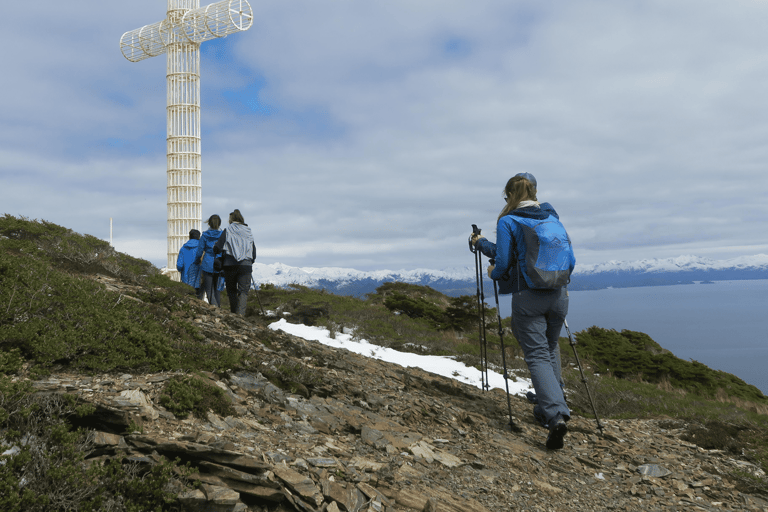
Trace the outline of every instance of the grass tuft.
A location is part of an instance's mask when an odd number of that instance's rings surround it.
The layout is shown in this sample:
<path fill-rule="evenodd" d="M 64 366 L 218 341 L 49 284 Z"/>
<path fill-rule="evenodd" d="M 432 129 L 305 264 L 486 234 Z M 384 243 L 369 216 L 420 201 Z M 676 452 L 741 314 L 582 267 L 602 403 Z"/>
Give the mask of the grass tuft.
<path fill-rule="evenodd" d="M 224 391 L 200 373 L 179 377 L 174 377 L 166 381 L 159 399 L 160 404 L 179 418 L 186 418 L 190 413 L 200 419 L 206 419 L 209 410 L 222 417 L 236 415 L 230 399 Z"/>

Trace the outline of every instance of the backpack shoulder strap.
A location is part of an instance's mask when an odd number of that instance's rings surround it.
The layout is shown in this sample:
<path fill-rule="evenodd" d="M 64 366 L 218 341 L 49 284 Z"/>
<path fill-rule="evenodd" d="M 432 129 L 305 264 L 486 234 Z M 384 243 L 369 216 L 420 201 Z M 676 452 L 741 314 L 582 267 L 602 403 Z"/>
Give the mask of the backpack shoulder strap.
<path fill-rule="evenodd" d="M 514 255 L 515 262 L 515 266 L 519 269 L 519 258 L 517 241 L 512 233 L 511 240 L 511 254 Z M 509 280 L 510 276 L 510 270 L 512 269 L 512 265 L 511 261 L 508 267 L 507 267 L 502 275 L 502 280 Z M 512 212 L 511 212 L 505 216 L 510 217 L 513 222 L 517 222 Z"/>

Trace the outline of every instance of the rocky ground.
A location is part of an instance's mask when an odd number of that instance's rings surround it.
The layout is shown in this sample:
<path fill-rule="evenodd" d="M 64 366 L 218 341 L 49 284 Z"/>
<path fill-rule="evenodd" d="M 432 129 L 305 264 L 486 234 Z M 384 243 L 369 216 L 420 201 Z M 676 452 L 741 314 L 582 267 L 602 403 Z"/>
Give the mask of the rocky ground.
<path fill-rule="evenodd" d="M 530 404 L 518 396 L 511 399 L 515 430 L 510 425 L 505 393 L 498 389 L 486 391 L 413 368 L 405 368 L 269 330 L 266 326 L 195 301 L 193 318 L 210 340 L 247 349 L 265 368 L 279 361 L 311 373 L 319 383 L 310 389 L 297 386 L 295 394 L 276 388 L 257 371 L 207 375 L 236 403 L 237 416 L 178 419 L 159 405 L 158 397 L 164 382 L 175 374 L 91 376 L 55 374 L 34 383 L 39 392 L 69 392 L 97 406 L 97 412 L 82 421 L 93 429 L 94 459 L 125 453 L 138 464 L 153 464 L 160 455 L 192 462 L 202 483 L 200 489 L 182 494 L 183 505 L 190 511 L 417 511 L 476 512 L 510 510 L 550 511 L 657 510 L 768 510 L 766 498 L 740 492 L 729 475 L 738 469 L 761 476 L 759 468 L 720 451 L 708 451 L 680 439 L 683 425 L 669 420 L 602 420 L 604 434 L 599 432 L 594 418 L 573 416 L 564 450 L 550 451 L 544 447 L 547 431 L 534 423 Z M 131 288 L 102 277 L 106 285 L 130 296 Z"/>

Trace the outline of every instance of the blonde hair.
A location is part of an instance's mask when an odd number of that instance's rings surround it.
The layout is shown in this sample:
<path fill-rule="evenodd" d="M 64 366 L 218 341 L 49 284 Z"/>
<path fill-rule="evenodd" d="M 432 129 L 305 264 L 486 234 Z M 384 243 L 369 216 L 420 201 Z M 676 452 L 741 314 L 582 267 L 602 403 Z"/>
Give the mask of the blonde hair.
<path fill-rule="evenodd" d="M 537 201 L 536 192 L 536 187 L 527 179 L 521 176 L 515 176 L 508 181 L 505 187 L 504 192 L 507 203 L 501 211 L 498 217 L 497 221 L 506 215 L 518 208 L 519 203 L 526 200 Z"/>

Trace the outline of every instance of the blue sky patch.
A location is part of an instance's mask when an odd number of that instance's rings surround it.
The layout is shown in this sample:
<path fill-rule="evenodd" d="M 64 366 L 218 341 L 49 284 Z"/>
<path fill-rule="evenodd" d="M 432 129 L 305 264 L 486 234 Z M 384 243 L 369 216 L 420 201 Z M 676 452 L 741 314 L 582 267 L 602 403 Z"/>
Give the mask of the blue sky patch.
<path fill-rule="evenodd" d="M 470 43 L 465 39 L 458 37 L 453 37 L 447 40 L 443 46 L 443 50 L 446 55 L 450 57 L 464 57 L 469 55 L 472 49 Z"/>
<path fill-rule="evenodd" d="M 240 114 L 249 113 L 264 116 L 269 116 L 278 112 L 278 108 L 274 106 L 262 102 L 259 96 L 260 91 L 264 88 L 266 82 L 262 79 L 255 79 L 246 86 L 239 88 L 222 90 L 220 94 L 227 104 L 230 109 L 237 110 Z"/>

